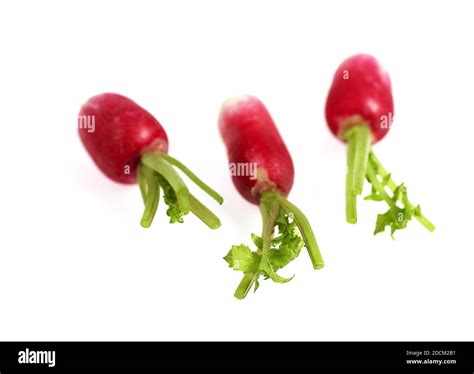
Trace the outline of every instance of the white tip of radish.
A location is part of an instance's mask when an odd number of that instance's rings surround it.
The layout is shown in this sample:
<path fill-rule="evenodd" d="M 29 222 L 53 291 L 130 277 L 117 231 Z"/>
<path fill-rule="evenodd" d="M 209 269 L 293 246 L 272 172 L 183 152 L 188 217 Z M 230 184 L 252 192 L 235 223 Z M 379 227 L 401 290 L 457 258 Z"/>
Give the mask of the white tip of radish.
<path fill-rule="evenodd" d="M 223 102 L 220 110 L 219 117 L 220 119 L 224 118 L 224 114 L 227 113 L 226 115 L 231 115 L 229 114 L 237 112 L 241 109 L 241 104 L 257 99 L 255 97 L 248 95 L 242 95 L 240 96 L 235 96 L 228 99 Z"/>
<path fill-rule="evenodd" d="M 249 95 L 240 95 L 242 96 L 238 96 L 232 97 L 223 102 L 222 106 L 222 110 L 224 110 L 230 107 L 233 107 L 242 102 L 244 102 L 253 99 L 253 97 Z"/>

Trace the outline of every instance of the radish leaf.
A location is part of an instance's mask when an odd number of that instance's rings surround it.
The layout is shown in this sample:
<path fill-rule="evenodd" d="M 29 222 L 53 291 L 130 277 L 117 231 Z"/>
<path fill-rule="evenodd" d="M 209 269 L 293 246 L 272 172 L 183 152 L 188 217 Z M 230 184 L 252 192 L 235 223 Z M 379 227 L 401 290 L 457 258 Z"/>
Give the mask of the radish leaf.
<path fill-rule="evenodd" d="M 267 256 L 264 260 L 262 255 L 263 239 L 259 236 L 253 233 L 251 236 L 253 242 L 257 248 L 256 252 L 252 252 L 249 247 L 243 244 L 237 246 L 233 246 L 224 259 L 234 270 L 241 271 L 245 274 L 251 273 L 255 273 L 255 291 L 258 287 L 258 279 L 260 275 L 264 275 L 264 279 L 271 279 L 275 282 L 280 283 L 286 283 L 294 277 L 285 278 L 277 274 L 276 271 L 282 268 L 297 257 L 300 253 L 303 246 L 304 242 L 297 230 L 296 224 L 290 215 L 286 213 L 280 212 L 275 222 L 279 235 L 271 240 L 271 247 Z"/>
<path fill-rule="evenodd" d="M 175 222 L 184 223 L 183 218 L 182 218 L 184 214 L 180 208 L 177 199 L 176 195 L 170 184 L 167 181 L 167 180 L 160 175 L 156 175 L 163 190 L 164 202 L 169 206 L 166 212 L 170 219 L 170 223 L 177 223 Z"/>
<path fill-rule="evenodd" d="M 242 271 L 244 274 L 258 272 L 261 256 L 254 252 L 252 252 L 248 246 L 242 244 L 238 246 L 233 246 L 229 252 L 223 259 L 230 265 L 228 266 L 235 270 Z"/>
<path fill-rule="evenodd" d="M 369 162 L 367 166 L 367 179 L 372 185 L 372 189 L 371 194 L 365 197 L 365 200 L 386 201 L 390 209 L 384 213 L 377 216 L 376 224 L 374 232 L 374 235 L 384 231 L 387 226 L 390 227 L 392 239 L 396 230 L 406 228 L 409 221 L 414 217 L 422 223 L 429 231 L 433 231 L 435 227 L 426 217 L 422 215 L 420 206 L 415 206 L 409 201 L 406 187 L 403 183 L 399 185 L 395 184 L 389 172 L 388 174 L 371 150 L 369 157 Z"/>

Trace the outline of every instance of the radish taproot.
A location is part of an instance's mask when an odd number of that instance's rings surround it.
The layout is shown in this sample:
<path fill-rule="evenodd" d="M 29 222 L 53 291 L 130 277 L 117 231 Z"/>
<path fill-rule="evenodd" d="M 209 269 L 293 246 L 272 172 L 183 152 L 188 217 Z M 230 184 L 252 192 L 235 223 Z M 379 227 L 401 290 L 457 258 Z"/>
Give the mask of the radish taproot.
<path fill-rule="evenodd" d="M 223 103 L 219 117 L 219 129 L 227 149 L 230 169 L 238 165 L 248 167 L 240 167 L 241 171 L 253 170 L 255 173 L 232 173 L 232 181 L 239 192 L 247 201 L 260 206 L 263 223 L 262 236 L 252 235 L 252 240 L 257 248 L 254 252 L 246 245 L 233 246 L 224 259 L 234 270 L 242 271 L 244 276 L 233 296 L 240 299 L 244 298 L 253 285 L 257 290 L 259 277 L 269 278 L 278 283 L 284 283 L 291 279 L 280 276 L 276 272 L 298 256 L 303 246 L 307 247 L 314 269 L 321 269 L 324 265 L 313 231 L 305 215 L 294 205 L 286 199 L 293 185 L 294 171 L 292 159 L 269 112 L 260 100 L 251 96 L 241 96 L 229 99 Z M 279 235 L 274 237 L 275 227 L 278 228 Z"/>
<path fill-rule="evenodd" d="M 377 216 L 374 234 L 383 232 L 388 225 L 391 230 L 392 237 L 396 230 L 405 228 L 408 222 L 414 217 L 430 231 L 434 231 L 435 227 L 422 213 L 419 205 L 415 207 L 408 199 L 405 184 L 397 185 L 374 154 L 371 145 L 381 140 L 391 128 L 394 114 L 394 108 L 392 95 L 391 82 L 388 74 L 374 57 L 364 54 L 358 54 L 350 57 L 341 63 L 336 72 L 327 98 L 325 111 L 327 123 L 330 130 L 337 138 L 347 143 L 346 207 L 346 220 L 350 223 L 357 223 L 356 199 L 362 192 L 365 178 L 372 184 L 372 192 L 364 200 L 385 201 L 389 206 L 389 210 L 385 213 Z M 391 191 L 391 195 L 387 192 L 386 187 Z"/>
<path fill-rule="evenodd" d="M 95 163 L 105 175 L 116 182 L 130 184 L 138 182 L 145 206 L 144 212 L 141 220 L 141 226 L 148 228 L 151 224 L 156 212 L 161 191 L 163 191 L 164 200 L 168 207 L 167 213 L 171 223 L 183 222 L 183 216 L 191 212 L 212 229 L 220 227 L 220 220 L 214 214 L 192 195 L 174 167 L 180 170 L 190 179 L 221 205 L 224 199 L 200 179 L 179 161 L 168 155 L 168 137 L 163 127 L 151 114 L 130 99 L 114 93 L 105 93 L 90 98 L 81 108 L 78 119 L 78 127 L 80 138 L 86 149 Z"/>

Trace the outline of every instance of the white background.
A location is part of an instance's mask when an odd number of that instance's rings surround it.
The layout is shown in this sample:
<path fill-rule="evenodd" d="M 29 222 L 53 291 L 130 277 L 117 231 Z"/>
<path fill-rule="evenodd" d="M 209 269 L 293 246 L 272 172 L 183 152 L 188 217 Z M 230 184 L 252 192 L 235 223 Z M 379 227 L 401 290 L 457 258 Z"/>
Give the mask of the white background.
<path fill-rule="evenodd" d="M 77 1 L 9 1 L 0 4 L 0 141 L 1 165 L 0 224 L 0 340 L 470 340 L 474 339 L 474 271 L 472 165 L 474 63 L 472 5 L 467 2 L 338 1 Z M 263 281 L 258 292 L 239 302 L 232 295 L 242 275 L 229 269 L 222 259 L 232 244 L 250 243 L 250 232 L 260 232 L 259 210 L 240 198 L 227 173 L 226 155 L 216 124 L 220 103 L 231 95 L 254 94 L 268 106 L 294 159 L 296 176 L 290 199 L 303 209 L 312 223 L 327 265 L 322 271 L 313 271 L 306 251 L 281 274 L 297 276 L 285 286 Z M 169 225 L 162 204 L 153 225 L 148 231 L 138 225 L 143 208 L 138 186 L 123 186 L 109 181 L 94 165 L 78 140 L 76 118 L 80 107 L 90 96 L 107 91 L 125 94 L 154 114 L 167 129 L 171 152 L 224 195 L 226 202 L 222 207 L 191 187 L 222 218 L 222 228 L 213 232 L 190 215 L 183 225 Z M 330 135 L 323 116 L 325 99 L 335 69 L 342 60 L 357 51 L 374 54 L 391 74 L 396 115 L 390 134 L 374 150 L 398 182 L 406 182 L 411 200 L 422 205 L 425 214 L 437 225 L 437 232 L 429 233 L 415 220 L 392 241 L 388 233 L 372 236 L 376 214 L 387 210 L 383 203 L 359 202 L 359 223 L 353 227 L 344 222 L 345 147 Z"/>

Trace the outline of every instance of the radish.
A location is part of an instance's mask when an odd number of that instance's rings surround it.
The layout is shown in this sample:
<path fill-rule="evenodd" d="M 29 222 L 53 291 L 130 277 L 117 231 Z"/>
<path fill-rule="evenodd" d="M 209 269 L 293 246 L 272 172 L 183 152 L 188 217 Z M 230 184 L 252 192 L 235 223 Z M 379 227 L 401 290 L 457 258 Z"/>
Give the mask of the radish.
<path fill-rule="evenodd" d="M 294 178 L 294 171 L 292 159 L 267 109 L 259 99 L 251 96 L 242 96 L 227 100 L 222 106 L 219 117 L 219 129 L 227 149 L 230 169 L 235 170 L 236 165 L 240 165 L 240 171 L 254 170 L 254 173 L 232 173 L 232 179 L 239 193 L 250 202 L 259 205 L 263 221 L 262 236 L 252 235 L 252 239 L 257 249 L 254 253 L 247 245 L 233 246 L 224 259 L 234 270 L 242 271 L 244 276 L 233 296 L 243 299 L 254 284 L 256 290 L 259 285 L 259 277 L 269 278 L 278 283 L 283 283 L 293 279 L 280 276 L 276 272 L 298 256 L 303 246 L 306 246 L 314 268 L 319 269 L 323 267 L 324 263 L 311 227 L 305 215 L 294 205 L 287 200 Z M 275 226 L 278 228 L 279 235 L 274 237 Z"/>
<path fill-rule="evenodd" d="M 391 128 L 394 112 L 390 78 L 375 58 L 369 55 L 357 54 L 343 61 L 336 71 L 327 99 L 325 112 L 329 128 L 336 137 L 347 143 L 346 210 L 346 221 L 353 224 L 357 222 L 356 199 L 362 192 L 365 177 L 372 184 L 372 192 L 364 200 L 385 201 L 389 207 L 388 211 L 377 216 L 374 234 L 383 232 L 388 225 L 391 230 L 392 239 L 395 231 L 406 227 L 408 222 L 414 217 L 430 231 L 434 231 L 435 227 L 422 213 L 419 205 L 415 207 L 408 199 L 406 187 L 402 184 L 397 185 L 375 155 L 371 146 L 383 138 Z"/>
<path fill-rule="evenodd" d="M 129 184 L 138 182 L 141 191 L 145 206 L 144 212 L 141 220 L 141 225 L 146 228 L 150 227 L 156 212 L 161 190 L 163 190 L 164 200 L 168 207 L 167 214 L 170 218 L 170 223 L 183 222 L 183 216 L 191 212 L 212 229 L 218 228 L 221 224 L 217 217 L 190 193 L 184 182 L 174 168 L 178 168 L 190 179 L 219 203 L 223 203 L 222 197 L 203 182 L 183 164 L 167 154 L 168 148 L 168 138 L 165 131 L 159 122 L 147 111 L 131 100 L 121 95 L 110 93 L 106 93 L 90 98 L 82 107 L 79 114 L 78 125 L 79 135 L 86 149 L 101 171 L 108 177 L 116 182 Z"/>

